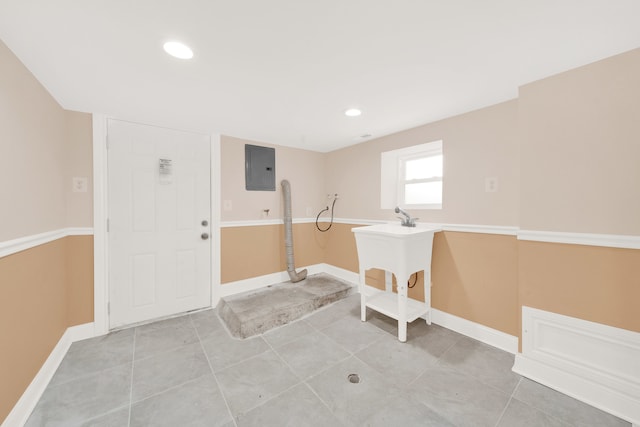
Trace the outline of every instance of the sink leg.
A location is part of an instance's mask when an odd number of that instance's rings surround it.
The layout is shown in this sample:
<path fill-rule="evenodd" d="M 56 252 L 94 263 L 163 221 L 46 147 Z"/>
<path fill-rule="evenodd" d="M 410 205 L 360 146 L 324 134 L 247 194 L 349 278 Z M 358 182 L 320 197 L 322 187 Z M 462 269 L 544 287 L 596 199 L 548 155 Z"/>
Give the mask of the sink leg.
<path fill-rule="evenodd" d="M 430 268 L 425 268 L 424 273 L 424 292 L 426 309 L 428 310 L 426 316 L 426 324 L 431 326 L 432 320 L 431 297 L 431 273 Z"/>
<path fill-rule="evenodd" d="M 398 306 L 399 310 L 398 323 L 398 338 L 400 342 L 406 342 L 407 338 L 407 285 L 403 286 L 398 286 Z M 406 284 L 407 279 L 401 279 L 399 278 L 397 282 Z"/>
<path fill-rule="evenodd" d="M 366 269 L 361 269 L 359 273 L 359 289 L 361 301 L 361 321 L 366 323 L 366 304 L 365 287 L 366 283 L 365 274 Z"/>

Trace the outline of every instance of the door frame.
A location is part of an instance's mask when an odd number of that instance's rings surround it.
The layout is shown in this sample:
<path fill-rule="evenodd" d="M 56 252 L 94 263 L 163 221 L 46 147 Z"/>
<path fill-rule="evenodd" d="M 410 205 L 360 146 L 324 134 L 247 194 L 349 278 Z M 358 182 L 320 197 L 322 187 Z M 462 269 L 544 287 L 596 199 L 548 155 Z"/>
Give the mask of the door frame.
<path fill-rule="evenodd" d="M 102 335 L 109 332 L 109 315 L 108 311 L 109 297 L 109 270 L 107 225 L 108 201 L 107 127 L 109 119 L 120 120 L 118 118 L 101 114 L 92 114 L 93 132 L 93 211 L 94 257 L 94 335 Z M 210 134 L 211 200 L 211 237 L 210 241 L 211 249 L 211 307 L 215 307 L 220 299 L 220 165 L 220 134 Z"/>

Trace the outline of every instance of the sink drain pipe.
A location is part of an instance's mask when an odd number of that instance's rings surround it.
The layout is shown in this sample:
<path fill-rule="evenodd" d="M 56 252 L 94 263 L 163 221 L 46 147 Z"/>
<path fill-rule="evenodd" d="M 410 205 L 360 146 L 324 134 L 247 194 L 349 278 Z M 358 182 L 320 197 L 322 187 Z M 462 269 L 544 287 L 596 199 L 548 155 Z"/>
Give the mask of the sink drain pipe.
<path fill-rule="evenodd" d="M 291 201 L 291 196 L 290 183 L 286 180 L 282 180 L 281 185 L 283 190 L 284 204 L 284 217 L 285 239 L 285 247 L 287 266 L 287 271 L 292 283 L 295 283 L 305 279 L 307 275 L 307 270 L 305 269 L 296 273 L 295 268 L 293 250 L 292 224 Z"/>

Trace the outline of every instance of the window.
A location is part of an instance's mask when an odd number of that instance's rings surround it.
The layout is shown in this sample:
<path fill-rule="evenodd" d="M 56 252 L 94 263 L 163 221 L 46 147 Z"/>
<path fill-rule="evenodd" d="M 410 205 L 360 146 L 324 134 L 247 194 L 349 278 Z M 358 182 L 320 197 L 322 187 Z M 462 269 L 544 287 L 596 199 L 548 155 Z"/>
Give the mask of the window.
<path fill-rule="evenodd" d="M 397 206 L 419 209 L 442 209 L 443 171 L 443 160 L 442 141 L 428 143 L 381 153 L 381 209 L 391 209 Z"/>

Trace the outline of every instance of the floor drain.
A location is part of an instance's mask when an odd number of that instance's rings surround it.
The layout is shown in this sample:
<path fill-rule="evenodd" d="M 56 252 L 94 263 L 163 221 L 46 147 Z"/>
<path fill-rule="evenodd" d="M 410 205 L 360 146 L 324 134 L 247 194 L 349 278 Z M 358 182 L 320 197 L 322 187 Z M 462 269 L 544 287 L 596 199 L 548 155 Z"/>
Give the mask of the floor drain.
<path fill-rule="evenodd" d="M 360 382 L 360 379 L 358 374 L 349 374 L 347 378 L 350 383 L 356 384 Z"/>

